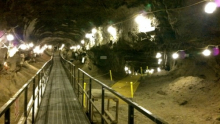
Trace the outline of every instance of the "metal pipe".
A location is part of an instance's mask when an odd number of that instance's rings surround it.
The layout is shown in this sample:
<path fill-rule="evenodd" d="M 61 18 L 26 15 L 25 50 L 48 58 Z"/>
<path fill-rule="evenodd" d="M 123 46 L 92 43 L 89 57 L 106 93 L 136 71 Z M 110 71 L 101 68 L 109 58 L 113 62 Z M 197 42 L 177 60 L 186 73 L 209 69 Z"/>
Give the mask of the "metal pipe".
<path fill-rule="evenodd" d="M 33 82 L 32 95 L 33 100 L 32 113 L 32 124 L 34 124 L 34 120 L 35 110 L 35 79 L 34 77 Z"/>
<path fill-rule="evenodd" d="M 28 100 L 28 87 L 25 88 L 24 101 L 24 117 L 27 118 L 27 106 L 28 102 L 27 104 Z M 26 118 L 24 123 L 27 124 L 27 121 Z"/>
<path fill-rule="evenodd" d="M 6 110 L 5 115 L 5 124 L 10 124 L 10 107 Z"/>
<path fill-rule="evenodd" d="M 92 105 L 90 101 L 92 98 L 92 79 L 90 77 L 89 82 L 89 101 L 88 99 L 89 103 L 89 119 L 91 123 L 92 120 Z"/>
<path fill-rule="evenodd" d="M 104 117 L 104 111 L 105 107 L 104 109 L 105 103 L 104 104 L 105 96 L 105 89 L 106 88 L 102 87 L 102 98 L 101 109 L 101 113 Z M 101 123 L 104 124 L 104 118 L 102 117 L 101 120 Z"/>

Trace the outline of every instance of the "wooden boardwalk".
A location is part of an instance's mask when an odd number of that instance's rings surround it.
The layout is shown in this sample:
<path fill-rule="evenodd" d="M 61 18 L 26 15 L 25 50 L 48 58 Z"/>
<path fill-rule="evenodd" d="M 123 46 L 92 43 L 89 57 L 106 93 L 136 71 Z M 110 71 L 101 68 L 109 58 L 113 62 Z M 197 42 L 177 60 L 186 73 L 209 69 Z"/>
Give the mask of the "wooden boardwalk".
<path fill-rule="evenodd" d="M 71 86 L 64 69 L 61 64 L 59 55 L 57 54 L 55 55 L 54 56 L 54 62 L 49 79 L 49 81 L 45 90 L 45 93 L 42 99 L 42 101 L 39 109 L 38 114 L 35 120 L 35 124 L 88 124 L 90 123 L 83 110 Z"/>

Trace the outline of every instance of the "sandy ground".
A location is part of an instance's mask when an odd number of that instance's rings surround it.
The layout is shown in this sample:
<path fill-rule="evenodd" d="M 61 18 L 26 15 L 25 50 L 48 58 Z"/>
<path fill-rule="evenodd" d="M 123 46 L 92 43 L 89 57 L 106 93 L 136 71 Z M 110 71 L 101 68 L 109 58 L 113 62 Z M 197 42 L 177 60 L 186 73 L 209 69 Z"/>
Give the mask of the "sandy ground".
<path fill-rule="evenodd" d="M 167 75 L 165 76 L 153 76 L 145 77 L 145 79 L 142 79 L 141 83 L 138 89 L 135 94 L 134 99 L 135 102 L 147 109 L 170 124 L 220 124 L 220 91 L 219 93 L 220 86 L 220 82 L 209 81 L 196 77 L 191 76 L 187 76 L 175 77 L 171 75 Z"/>

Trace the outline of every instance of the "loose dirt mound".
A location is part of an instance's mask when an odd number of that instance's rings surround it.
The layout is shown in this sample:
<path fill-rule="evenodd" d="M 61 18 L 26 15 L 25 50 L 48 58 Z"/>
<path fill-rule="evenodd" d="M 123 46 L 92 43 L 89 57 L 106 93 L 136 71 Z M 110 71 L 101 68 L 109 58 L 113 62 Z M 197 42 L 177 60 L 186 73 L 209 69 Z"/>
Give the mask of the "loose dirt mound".
<path fill-rule="evenodd" d="M 175 69 L 170 72 L 163 73 L 163 75 L 155 73 L 154 75 L 148 76 L 142 79 L 138 89 L 135 94 L 134 101 L 169 123 L 172 124 L 215 124 L 220 123 L 220 87 L 220 83 L 218 74 L 218 70 L 219 66 L 215 61 L 197 61 L 185 60 L 180 62 L 176 65 Z M 142 120 L 142 118 L 137 118 L 137 120 Z"/>

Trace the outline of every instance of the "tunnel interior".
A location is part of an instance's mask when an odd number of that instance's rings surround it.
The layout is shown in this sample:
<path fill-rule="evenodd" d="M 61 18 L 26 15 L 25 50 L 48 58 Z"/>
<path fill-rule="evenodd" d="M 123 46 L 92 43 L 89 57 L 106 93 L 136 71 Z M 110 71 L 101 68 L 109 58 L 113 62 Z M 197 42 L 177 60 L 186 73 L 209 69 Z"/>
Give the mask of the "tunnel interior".
<path fill-rule="evenodd" d="M 220 13 L 219 8 L 220 4 L 218 0 L 213 1 L 216 5 L 216 10 L 212 13 L 207 13 L 203 10 L 208 1 L 202 0 L 105 0 L 66 0 L 62 1 L 58 0 L 0 0 L 0 75 L 13 75 L 27 68 L 26 62 L 33 63 L 47 60 L 45 54 L 49 54 L 55 51 L 60 51 L 68 61 L 75 62 L 89 70 L 93 70 L 98 68 L 103 74 L 111 70 L 116 81 L 129 75 L 141 74 L 150 75 L 154 78 L 158 76 L 171 75 L 171 78 L 181 77 L 197 77 L 209 82 L 219 83 L 220 75 L 220 58 L 219 54 L 220 36 Z M 207 120 L 219 121 L 220 116 L 218 113 L 218 117 L 213 117 Z M 12 93 L 2 96 L 3 98 L 9 97 Z M 14 37 L 8 39 L 9 34 Z M 146 80 L 140 79 L 144 82 Z"/>

